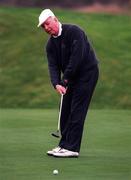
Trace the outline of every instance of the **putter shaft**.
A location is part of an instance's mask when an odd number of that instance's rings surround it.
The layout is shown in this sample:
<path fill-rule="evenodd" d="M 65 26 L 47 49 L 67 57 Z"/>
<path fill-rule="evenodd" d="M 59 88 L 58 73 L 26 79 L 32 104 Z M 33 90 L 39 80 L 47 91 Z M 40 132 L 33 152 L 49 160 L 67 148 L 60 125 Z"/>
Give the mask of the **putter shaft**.
<path fill-rule="evenodd" d="M 61 98 L 59 111 L 59 115 L 58 122 L 57 131 L 56 132 L 51 134 L 53 136 L 59 138 L 61 135 L 60 130 L 60 126 L 61 114 L 63 101 L 63 96 L 65 95 L 61 94 Z"/>

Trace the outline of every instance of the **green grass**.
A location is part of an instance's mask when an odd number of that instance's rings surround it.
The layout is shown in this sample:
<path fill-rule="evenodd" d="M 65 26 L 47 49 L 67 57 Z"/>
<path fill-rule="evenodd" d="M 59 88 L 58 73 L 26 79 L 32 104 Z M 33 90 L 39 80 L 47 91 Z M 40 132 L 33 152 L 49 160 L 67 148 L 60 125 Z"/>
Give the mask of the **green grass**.
<path fill-rule="evenodd" d="M 77 159 L 58 159 L 46 156 L 46 151 L 58 144 L 58 140 L 50 136 L 50 133 L 56 129 L 57 114 L 57 110 L 41 110 L 37 109 L 33 110 L 25 109 L 27 110 L 17 109 L 1 109 L 0 112 L 0 180 L 50 180 L 56 179 L 65 180 L 69 179 L 74 180 L 127 180 L 131 179 L 131 145 L 130 141 L 131 133 L 131 124 L 130 120 L 131 114 L 130 110 L 89 110 L 88 119 L 85 124 L 80 157 Z M 59 169 L 59 175 L 55 176 L 51 173 L 55 169 Z"/>
<path fill-rule="evenodd" d="M 58 96 L 56 96 L 55 92 L 51 86 L 48 74 L 46 54 L 45 47 L 48 37 L 42 30 L 36 27 L 38 23 L 38 17 L 42 9 L 24 8 L 8 8 L 0 7 L 0 22 L 1 26 L 0 31 L 0 92 L 0 107 L 16 107 L 27 108 L 25 107 L 36 108 L 40 107 L 43 108 L 56 107 L 58 100 Z M 131 16 L 100 14 L 88 14 L 80 13 L 69 10 L 54 9 L 55 14 L 57 15 L 62 23 L 70 23 L 77 24 L 83 28 L 87 33 L 89 38 L 93 45 L 100 60 L 100 79 L 95 94 L 92 106 L 94 108 L 118 108 L 129 109 L 131 106 L 130 79 L 131 73 L 130 69 L 131 63 L 131 54 L 130 47 L 131 37 L 130 33 L 131 27 Z"/>

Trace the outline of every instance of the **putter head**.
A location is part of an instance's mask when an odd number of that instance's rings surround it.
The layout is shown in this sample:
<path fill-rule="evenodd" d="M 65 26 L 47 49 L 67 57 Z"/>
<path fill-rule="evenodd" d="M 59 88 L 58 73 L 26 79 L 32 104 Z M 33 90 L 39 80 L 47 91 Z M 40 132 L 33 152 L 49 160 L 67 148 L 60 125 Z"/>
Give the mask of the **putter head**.
<path fill-rule="evenodd" d="M 57 138 L 58 138 L 62 137 L 60 135 L 60 133 L 58 129 L 57 131 L 51 134 L 53 136 Z"/>

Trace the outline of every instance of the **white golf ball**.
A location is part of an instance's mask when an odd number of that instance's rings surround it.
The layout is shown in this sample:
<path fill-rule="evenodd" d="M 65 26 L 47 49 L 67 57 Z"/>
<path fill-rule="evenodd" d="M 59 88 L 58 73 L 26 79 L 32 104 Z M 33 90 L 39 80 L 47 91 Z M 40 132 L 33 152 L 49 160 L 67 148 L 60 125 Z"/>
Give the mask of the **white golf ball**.
<path fill-rule="evenodd" d="M 56 175 L 58 174 L 58 170 L 53 170 L 53 174 Z"/>

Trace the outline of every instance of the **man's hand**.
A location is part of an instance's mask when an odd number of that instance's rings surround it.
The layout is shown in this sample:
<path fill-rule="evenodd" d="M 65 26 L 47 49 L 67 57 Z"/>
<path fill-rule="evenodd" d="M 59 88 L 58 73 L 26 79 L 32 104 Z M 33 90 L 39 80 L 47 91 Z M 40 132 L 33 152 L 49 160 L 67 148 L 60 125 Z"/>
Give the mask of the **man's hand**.
<path fill-rule="evenodd" d="M 56 85 L 56 89 L 58 93 L 62 94 L 66 94 L 66 90 L 67 90 L 64 86 L 60 85 Z"/>
<path fill-rule="evenodd" d="M 61 85 L 66 88 L 68 85 L 68 80 L 64 79 L 62 79 L 60 85 Z"/>

